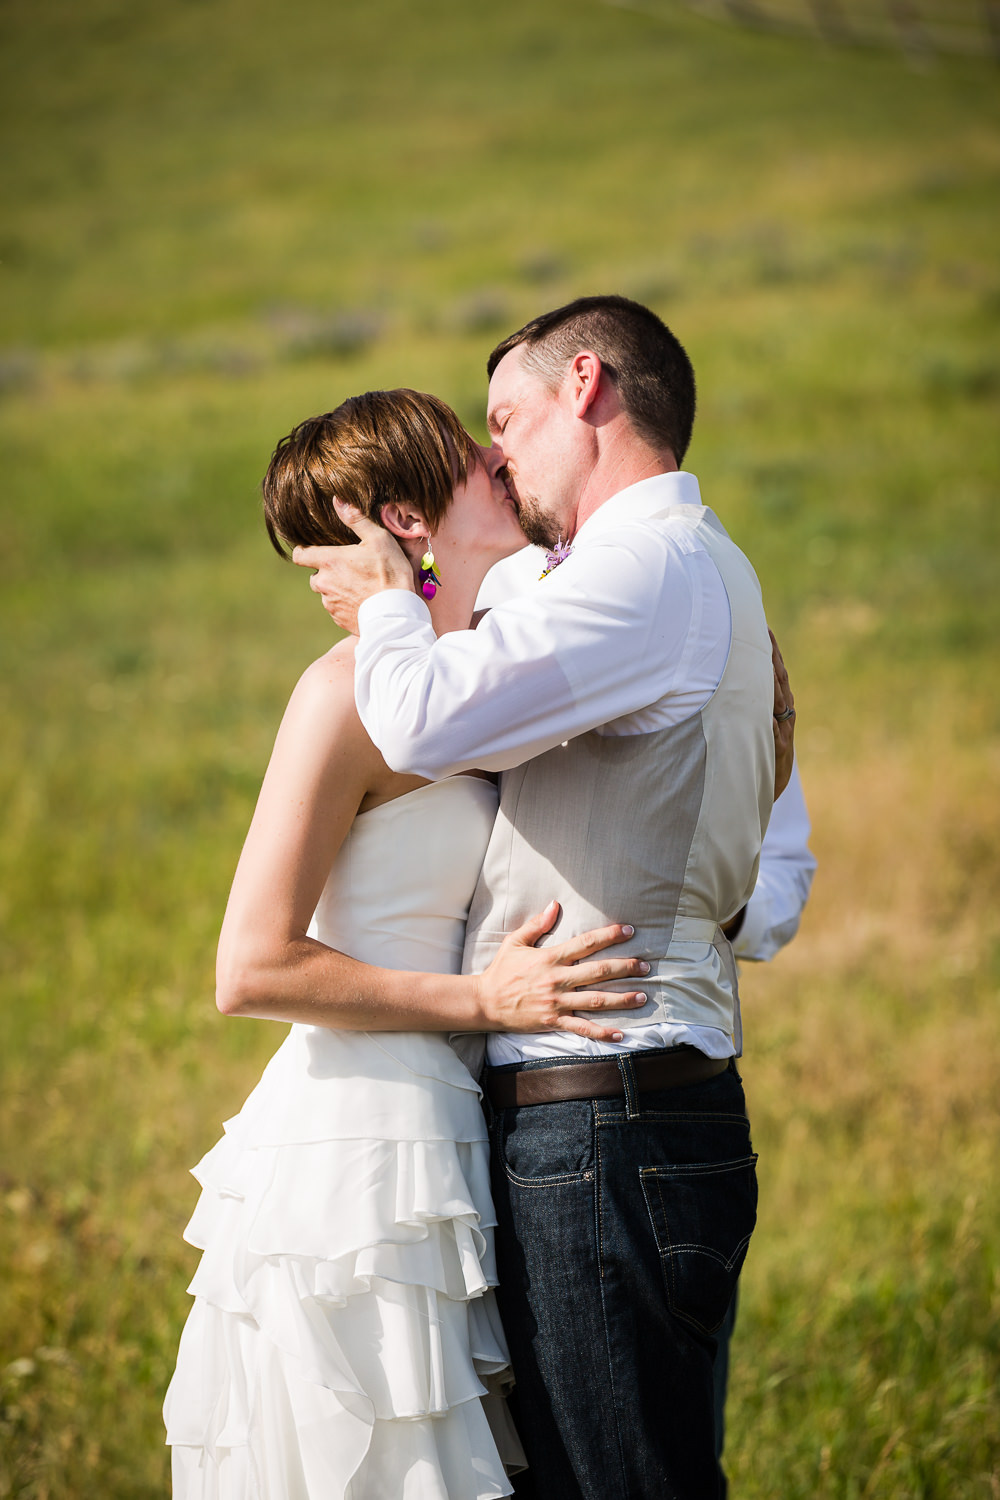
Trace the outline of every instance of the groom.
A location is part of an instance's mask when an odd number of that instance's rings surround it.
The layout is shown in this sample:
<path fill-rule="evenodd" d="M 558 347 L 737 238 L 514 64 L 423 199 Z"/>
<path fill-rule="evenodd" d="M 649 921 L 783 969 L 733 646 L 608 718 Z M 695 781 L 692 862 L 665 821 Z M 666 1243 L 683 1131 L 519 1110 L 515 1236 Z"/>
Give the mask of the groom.
<path fill-rule="evenodd" d="M 502 771 L 500 811 L 470 915 L 466 968 L 484 968 L 505 934 L 556 896 L 566 934 L 625 920 L 637 929 L 630 946 L 650 963 L 646 1006 L 617 1015 L 624 1040 L 618 1047 L 560 1033 L 489 1036 L 486 1092 L 492 1112 L 502 1309 L 517 1380 L 517 1421 L 531 1466 L 516 1493 L 562 1500 L 709 1500 L 723 1491 L 713 1443 L 713 1338 L 726 1312 L 755 1220 L 756 1181 L 741 1083 L 733 1060 L 739 1049 L 739 1013 L 732 951 L 722 929 L 749 900 L 774 791 L 775 745 L 771 651 L 756 576 L 700 497 L 695 477 L 678 470 L 690 439 L 696 394 L 690 362 L 677 340 L 651 311 L 620 297 L 590 297 L 535 319 L 499 345 L 489 360 L 490 464 L 505 477 L 528 538 L 552 548 L 552 568 L 534 591 L 493 609 L 477 629 L 436 638 L 404 557 L 380 528 L 359 523 L 360 547 L 297 552 L 334 618 L 359 630 L 355 687 L 362 721 L 392 768 L 436 778 L 477 766 Z"/>

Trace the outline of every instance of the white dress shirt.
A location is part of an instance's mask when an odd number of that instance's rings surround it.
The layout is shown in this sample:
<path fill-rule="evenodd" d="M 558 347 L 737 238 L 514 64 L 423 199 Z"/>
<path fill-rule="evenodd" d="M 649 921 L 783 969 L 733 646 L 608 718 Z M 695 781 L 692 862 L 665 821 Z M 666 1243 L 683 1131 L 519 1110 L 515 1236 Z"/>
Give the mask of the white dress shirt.
<path fill-rule="evenodd" d="M 609 499 L 578 529 L 570 556 L 533 589 L 490 611 L 477 629 L 436 637 L 424 599 L 411 591 L 383 591 L 362 603 L 354 688 L 362 723 L 392 769 L 436 779 L 470 769 L 506 770 L 589 730 L 620 734 L 652 732 L 682 722 L 705 705 L 721 678 L 729 648 L 729 604 L 717 569 L 689 531 L 650 519 L 667 506 L 701 503 L 695 476 L 673 472 L 644 480 Z"/>
<path fill-rule="evenodd" d="M 742 925 L 732 945 L 738 960 L 768 961 L 795 936 L 810 892 L 816 861 L 808 846 L 810 824 L 797 763 L 793 763 L 789 784 L 775 803 L 762 846 L 757 882 L 746 908 Z"/>
<path fill-rule="evenodd" d="M 569 557 L 543 579 L 493 607 L 477 629 L 436 637 L 425 602 L 411 591 L 382 591 L 361 605 L 355 675 L 356 701 L 364 726 L 392 769 L 436 779 L 476 767 L 502 772 L 590 729 L 614 736 L 653 732 L 683 721 L 705 705 L 721 679 L 729 649 L 730 620 L 728 600 L 717 569 L 692 534 L 659 516 L 666 506 L 702 504 L 695 476 L 683 472 L 653 476 L 611 497 L 579 528 Z M 720 1029 L 661 1022 L 626 1029 L 622 1043 L 598 1043 L 567 1033 L 491 1034 L 488 1060 L 497 1063 L 571 1053 L 587 1055 L 690 1043 L 715 1058 L 733 1055 L 733 1040 Z M 804 896 L 793 916 L 780 899 L 773 906 L 786 928 L 796 923 Z M 522 552 L 499 567 L 529 566 Z M 760 933 L 774 930 L 764 914 Z"/>

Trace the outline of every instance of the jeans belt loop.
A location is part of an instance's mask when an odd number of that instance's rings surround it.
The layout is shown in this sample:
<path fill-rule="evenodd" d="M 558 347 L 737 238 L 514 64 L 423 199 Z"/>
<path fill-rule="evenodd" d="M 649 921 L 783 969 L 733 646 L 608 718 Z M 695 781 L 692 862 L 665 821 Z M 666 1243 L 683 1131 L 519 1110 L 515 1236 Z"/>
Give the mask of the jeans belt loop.
<path fill-rule="evenodd" d="M 634 1073 L 632 1056 L 626 1052 L 618 1055 L 616 1060 L 621 1073 L 626 1105 L 627 1119 L 631 1121 L 637 1119 L 640 1113 L 640 1108 Z"/>

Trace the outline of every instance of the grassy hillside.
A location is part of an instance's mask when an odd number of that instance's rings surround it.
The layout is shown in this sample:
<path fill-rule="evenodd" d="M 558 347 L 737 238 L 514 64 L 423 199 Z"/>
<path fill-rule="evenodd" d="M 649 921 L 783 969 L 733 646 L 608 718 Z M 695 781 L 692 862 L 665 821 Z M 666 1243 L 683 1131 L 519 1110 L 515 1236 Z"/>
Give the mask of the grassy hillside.
<path fill-rule="evenodd" d="M 1000 971 L 997 656 L 1000 98 L 988 64 L 952 62 L 917 72 L 895 55 L 843 53 L 712 25 L 676 7 L 648 17 L 608 4 L 511 0 L 501 15 L 451 1 L 181 1 L 169 7 L 44 0 L 0 15 L 2 434 L 0 837 L 0 1257 L 0 1496 L 147 1498 L 167 1488 L 159 1413 L 195 1259 L 179 1238 L 196 1193 L 187 1173 L 256 1079 L 281 1030 L 217 1017 L 212 1002 L 212 952 L 226 892 L 281 706 L 298 672 L 331 638 L 304 580 L 277 562 L 261 533 L 256 488 L 274 442 L 293 422 L 359 388 L 407 383 L 439 392 L 481 433 L 486 350 L 528 315 L 582 292 L 617 289 L 650 301 L 684 338 L 700 374 L 701 410 L 689 467 L 758 568 L 801 706 L 799 750 L 821 866 L 802 933 L 775 965 L 746 974 L 747 1082 L 761 1157 L 762 1219 L 748 1266 L 730 1417 L 730 1467 L 738 1497 L 992 1497 L 1000 1493 L 996 1060 Z"/>

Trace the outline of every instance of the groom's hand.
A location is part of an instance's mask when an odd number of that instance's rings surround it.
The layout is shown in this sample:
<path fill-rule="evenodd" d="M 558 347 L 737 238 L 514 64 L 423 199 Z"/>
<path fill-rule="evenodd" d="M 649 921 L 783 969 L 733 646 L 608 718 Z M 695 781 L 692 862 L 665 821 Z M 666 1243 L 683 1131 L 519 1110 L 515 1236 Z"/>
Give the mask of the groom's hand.
<path fill-rule="evenodd" d="M 357 618 L 360 605 L 372 595 L 387 589 L 401 589 L 415 592 L 412 567 L 405 554 L 388 531 L 367 519 L 355 508 L 337 503 L 337 510 L 342 520 L 359 537 L 359 545 L 298 547 L 293 550 L 292 559 L 298 565 L 317 569 L 310 581 L 310 588 L 321 596 L 324 607 L 336 623 L 351 634 L 357 634 Z"/>

